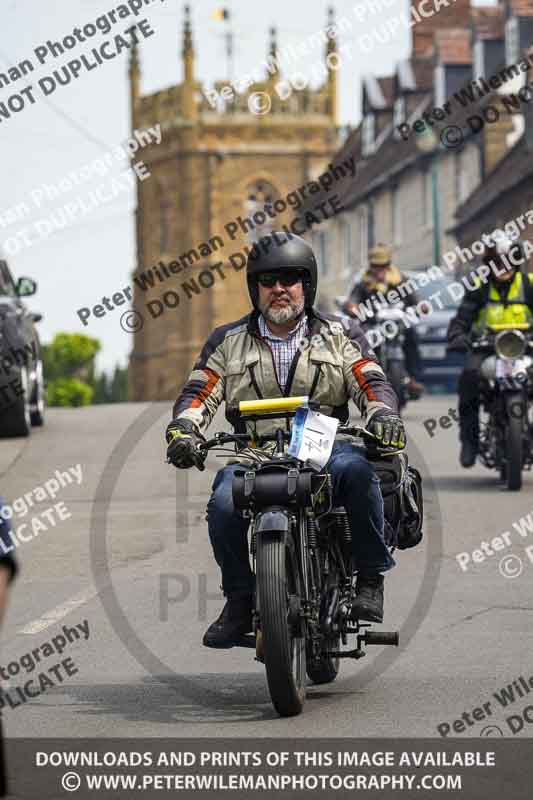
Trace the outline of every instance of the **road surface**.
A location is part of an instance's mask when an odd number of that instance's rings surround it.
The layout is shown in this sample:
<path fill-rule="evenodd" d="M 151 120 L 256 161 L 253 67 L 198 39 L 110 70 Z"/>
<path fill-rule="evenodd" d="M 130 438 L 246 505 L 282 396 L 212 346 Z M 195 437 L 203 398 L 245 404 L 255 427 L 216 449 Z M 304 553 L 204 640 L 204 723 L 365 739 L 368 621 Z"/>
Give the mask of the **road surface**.
<path fill-rule="evenodd" d="M 415 550 L 400 553 L 386 583 L 386 629 L 400 629 L 401 648 L 373 648 L 362 661 L 344 661 L 338 680 L 329 686 L 310 687 L 303 715 L 279 720 L 270 704 L 263 667 L 253 660 L 252 650 L 213 651 L 201 646 L 202 633 L 222 607 L 218 570 L 211 554 L 203 511 L 219 460 L 211 455 L 206 472 L 179 473 L 164 463 L 163 433 L 171 404 L 131 404 L 48 410 L 46 426 L 27 439 L 0 443 L 1 492 L 10 502 L 27 493 L 35 504 L 36 487 L 81 464 L 81 483 L 64 479 L 55 499 L 44 498 L 16 521 L 16 527 L 61 502 L 71 516 L 52 524 L 43 517 L 37 535 L 27 535 L 16 551 L 22 565 L 3 630 L 1 665 L 17 662 L 7 688 L 15 689 L 35 674 L 66 659 L 69 666 L 56 671 L 40 695 L 2 713 L 7 736 L 185 736 L 327 736 L 438 736 L 457 721 L 454 733 L 463 737 L 485 735 L 490 724 L 511 737 L 506 710 L 492 695 L 517 678 L 533 676 L 531 581 L 533 566 L 526 549 L 533 539 L 524 522 L 533 509 L 533 477 L 527 473 L 521 493 L 507 493 L 497 482 L 496 475 L 478 466 L 468 472 L 458 467 L 457 425 L 437 426 L 430 437 L 427 420 L 447 416 L 453 397 L 431 397 L 410 405 L 406 412 L 411 461 L 426 475 L 425 543 Z M 43 645 L 54 640 L 54 654 L 43 657 Z M 63 646 L 64 627 L 77 630 Z M 517 736 L 530 736 L 533 729 L 527 722 Z M 475 719 L 472 711 L 490 703 Z M 27 655 L 36 649 L 42 663 Z M 515 702 L 516 714 L 526 699 Z"/>

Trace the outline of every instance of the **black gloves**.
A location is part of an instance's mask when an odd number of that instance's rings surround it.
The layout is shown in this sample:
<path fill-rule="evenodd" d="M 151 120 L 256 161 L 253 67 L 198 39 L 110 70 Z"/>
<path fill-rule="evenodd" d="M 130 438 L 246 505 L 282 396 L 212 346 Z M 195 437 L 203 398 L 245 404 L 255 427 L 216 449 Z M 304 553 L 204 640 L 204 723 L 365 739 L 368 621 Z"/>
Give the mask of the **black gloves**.
<path fill-rule="evenodd" d="M 471 338 L 469 334 L 465 333 L 459 333 L 452 338 L 448 343 L 447 347 L 447 351 L 466 352 L 470 349 L 471 343 Z"/>
<path fill-rule="evenodd" d="M 168 461 L 178 468 L 183 469 L 189 468 L 195 465 L 200 471 L 205 469 L 204 462 L 207 456 L 207 451 L 201 451 L 197 449 L 198 444 L 205 442 L 205 438 L 197 432 L 194 426 L 190 421 L 182 419 L 175 419 L 169 424 L 166 431 L 166 440 L 168 444 L 167 453 L 167 457 Z"/>
<path fill-rule="evenodd" d="M 394 447 L 398 449 L 404 449 L 406 442 L 405 431 L 403 421 L 399 416 L 386 409 L 378 409 L 373 415 L 367 426 L 367 430 L 376 437 L 380 445 Z"/>

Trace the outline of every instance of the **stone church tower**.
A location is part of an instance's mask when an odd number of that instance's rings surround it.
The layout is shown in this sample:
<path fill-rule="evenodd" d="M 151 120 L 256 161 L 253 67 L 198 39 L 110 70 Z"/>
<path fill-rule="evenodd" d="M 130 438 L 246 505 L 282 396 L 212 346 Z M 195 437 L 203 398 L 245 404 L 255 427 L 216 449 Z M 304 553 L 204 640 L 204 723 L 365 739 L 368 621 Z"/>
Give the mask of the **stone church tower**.
<path fill-rule="evenodd" d="M 324 84 L 317 89 L 296 90 L 283 102 L 273 88 L 283 77 L 274 67 L 277 51 L 275 30 L 271 30 L 270 57 L 264 80 L 231 97 L 225 80 L 214 84 L 222 101 L 214 108 L 195 75 L 195 58 L 190 11 L 186 6 L 182 53 L 184 82 L 149 96 L 141 96 L 139 53 L 133 52 L 130 69 L 132 131 L 161 125 L 162 141 L 142 149 L 142 157 L 152 176 L 137 183 L 136 235 L 137 251 L 133 305 L 143 319 L 142 327 L 134 333 L 129 372 L 130 401 L 175 399 L 208 335 L 215 327 L 244 315 L 250 308 L 243 265 L 245 248 L 272 229 L 280 229 L 299 213 L 285 202 L 287 195 L 320 174 L 338 148 L 336 110 L 337 70 L 323 68 Z M 324 64 L 336 54 L 337 39 L 323 37 Z M 249 103 L 264 102 L 267 94 L 273 102 L 268 114 L 251 113 Z M 277 205 L 280 214 L 262 224 L 265 214 L 256 214 L 266 203 Z M 328 26 L 333 25 L 333 11 L 329 11 Z M 255 213 L 257 224 L 247 225 Z"/>

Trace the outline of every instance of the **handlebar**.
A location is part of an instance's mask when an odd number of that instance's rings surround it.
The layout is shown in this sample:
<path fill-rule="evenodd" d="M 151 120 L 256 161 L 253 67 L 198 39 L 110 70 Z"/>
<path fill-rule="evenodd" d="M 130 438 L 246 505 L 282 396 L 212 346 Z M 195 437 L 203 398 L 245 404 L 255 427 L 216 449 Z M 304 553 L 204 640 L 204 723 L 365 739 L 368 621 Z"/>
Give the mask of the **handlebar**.
<path fill-rule="evenodd" d="M 216 433 L 213 438 L 198 444 L 197 449 L 201 451 L 207 451 L 214 447 L 230 443 L 247 443 L 253 438 L 251 433 L 221 433 Z M 369 441 L 370 443 L 379 441 L 376 436 L 361 426 L 342 426 L 337 429 L 337 434 L 351 435 L 355 438 L 360 437 Z M 279 430 L 271 434 L 266 434 L 258 436 L 258 440 L 262 443 L 271 442 L 277 442 L 282 435 L 283 441 L 290 441 L 291 436 L 291 432 Z"/>

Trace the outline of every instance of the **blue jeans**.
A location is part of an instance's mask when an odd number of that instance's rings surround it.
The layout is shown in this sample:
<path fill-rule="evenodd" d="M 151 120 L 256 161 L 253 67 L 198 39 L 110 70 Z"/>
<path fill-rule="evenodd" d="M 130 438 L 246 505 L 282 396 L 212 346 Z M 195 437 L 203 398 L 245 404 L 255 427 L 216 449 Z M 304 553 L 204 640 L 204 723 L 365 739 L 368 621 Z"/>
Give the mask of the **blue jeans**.
<path fill-rule="evenodd" d="M 350 442 L 335 442 L 328 466 L 332 477 L 334 505 L 346 508 L 352 534 L 352 545 L 355 568 L 360 572 L 384 572 L 396 565 L 384 541 L 384 512 L 379 480 L 372 466 L 366 458 L 363 449 Z M 234 509 L 232 497 L 232 484 L 234 473 L 242 465 L 232 464 L 223 468 L 217 473 L 212 488 L 212 494 L 207 506 L 209 535 L 215 558 L 222 571 L 222 589 L 225 595 L 240 595 L 254 592 L 254 578 L 249 561 L 247 534 L 249 522 Z"/>

